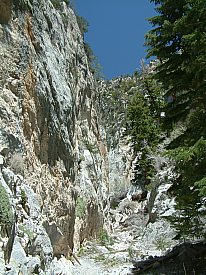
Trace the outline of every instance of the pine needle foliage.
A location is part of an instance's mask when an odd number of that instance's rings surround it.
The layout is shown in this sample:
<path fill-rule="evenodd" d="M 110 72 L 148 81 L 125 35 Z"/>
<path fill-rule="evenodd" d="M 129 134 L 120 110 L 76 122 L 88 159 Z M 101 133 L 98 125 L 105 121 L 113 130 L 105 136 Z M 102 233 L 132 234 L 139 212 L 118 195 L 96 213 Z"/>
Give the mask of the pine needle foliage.
<path fill-rule="evenodd" d="M 180 216 L 175 223 L 181 233 L 185 232 L 190 233 L 194 236 L 199 236 L 202 228 L 201 223 L 204 214 L 206 190 L 206 130 L 205 126 L 206 112 L 206 38 L 205 32 L 206 28 L 206 0 L 151 0 L 156 6 L 157 15 L 149 20 L 154 28 L 146 34 L 146 45 L 148 48 L 148 57 L 156 56 L 159 60 L 154 76 L 162 85 L 165 90 L 165 96 L 167 103 L 165 108 L 166 118 L 164 121 L 164 129 L 171 131 L 179 125 L 184 123 L 186 131 L 173 140 L 168 147 L 168 155 L 176 161 L 176 167 L 179 177 L 174 186 L 173 191 L 176 197 L 177 207 L 180 211 Z"/>
<path fill-rule="evenodd" d="M 143 190 L 146 185 L 149 184 L 152 177 L 154 173 L 154 166 L 152 162 L 151 154 L 155 152 L 157 146 L 160 140 L 161 124 L 160 112 L 164 104 L 163 102 L 162 89 L 161 85 L 152 77 L 153 72 L 151 66 L 142 63 L 140 72 L 136 72 L 136 77 L 137 81 L 136 86 L 132 91 L 132 95 L 130 98 L 127 109 L 127 132 L 130 137 L 130 139 L 134 152 L 137 157 L 136 159 L 135 176 L 134 184 L 142 185 Z"/>

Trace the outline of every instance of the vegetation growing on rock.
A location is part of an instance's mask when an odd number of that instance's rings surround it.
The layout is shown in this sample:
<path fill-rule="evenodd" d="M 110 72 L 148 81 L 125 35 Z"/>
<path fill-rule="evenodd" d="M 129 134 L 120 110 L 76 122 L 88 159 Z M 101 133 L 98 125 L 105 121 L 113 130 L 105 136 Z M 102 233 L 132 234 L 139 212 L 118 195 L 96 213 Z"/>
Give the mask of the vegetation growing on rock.
<path fill-rule="evenodd" d="M 1 182 L 0 183 L 0 221 L 1 231 L 3 231 L 4 235 L 6 232 L 6 234 L 10 233 L 11 228 L 14 221 L 14 218 L 10 202 L 8 196 L 7 192 L 6 191 Z"/>
<path fill-rule="evenodd" d="M 151 66 L 142 64 L 142 68 L 140 72 L 136 72 L 136 76 L 137 82 L 136 87 L 132 91 L 132 96 L 130 97 L 127 109 L 127 134 L 129 134 L 131 143 L 134 150 L 134 152 L 137 157 L 135 171 L 136 169 L 135 180 L 136 184 L 139 184 L 143 187 L 148 184 L 149 184 L 154 172 L 151 156 L 151 154 L 155 152 L 157 146 L 160 140 L 161 126 L 161 119 L 160 115 L 161 109 L 163 105 L 163 91 L 160 84 L 152 78 L 153 71 Z"/>

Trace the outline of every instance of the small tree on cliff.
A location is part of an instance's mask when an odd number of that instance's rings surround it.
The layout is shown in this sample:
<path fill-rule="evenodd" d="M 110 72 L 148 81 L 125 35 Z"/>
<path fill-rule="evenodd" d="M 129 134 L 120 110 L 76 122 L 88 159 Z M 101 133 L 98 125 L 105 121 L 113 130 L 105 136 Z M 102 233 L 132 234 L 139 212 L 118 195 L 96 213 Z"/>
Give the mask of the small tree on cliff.
<path fill-rule="evenodd" d="M 127 112 L 127 131 L 131 138 L 131 142 L 134 150 L 135 155 L 139 155 L 136 164 L 136 169 L 135 182 L 143 186 L 149 184 L 154 172 L 153 166 L 151 158 L 151 153 L 155 151 L 156 147 L 159 142 L 160 138 L 160 127 L 161 123 L 160 118 L 160 111 L 162 107 L 163 103 L 162 91 L 161 86 L 156 80 L 152 78 L 152 71 L 150 66 L 142 63 L 141 73 L 136 73 L 137 79 L 137 84 L 136 88 L 132 90 L 133 94 L 129 101 Z"/>

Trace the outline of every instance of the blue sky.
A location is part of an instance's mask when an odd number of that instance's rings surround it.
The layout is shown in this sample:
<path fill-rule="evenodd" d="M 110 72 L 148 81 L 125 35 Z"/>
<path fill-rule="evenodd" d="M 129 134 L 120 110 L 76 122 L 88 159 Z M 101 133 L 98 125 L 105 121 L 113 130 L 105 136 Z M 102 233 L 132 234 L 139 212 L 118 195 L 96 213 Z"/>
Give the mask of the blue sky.
<path fill-rule="evenodd" d="M 110 79 L 121 75 L 132 74 L 134 70 L 139 68 L 140 60 L 146 56 L 145 47 L 143 47 L 145 33 L 152 28 L 151 27 L 146 19 L 155 15 L 154 7 L 149 0 L 73 0 L 74 5 L 79 15 L 85 17 L 89 23 L 89 30 L 85 37 L 86 42 L 88 42 L 93 50 L 103 68 L 103 73 L 106 79 Z"/>

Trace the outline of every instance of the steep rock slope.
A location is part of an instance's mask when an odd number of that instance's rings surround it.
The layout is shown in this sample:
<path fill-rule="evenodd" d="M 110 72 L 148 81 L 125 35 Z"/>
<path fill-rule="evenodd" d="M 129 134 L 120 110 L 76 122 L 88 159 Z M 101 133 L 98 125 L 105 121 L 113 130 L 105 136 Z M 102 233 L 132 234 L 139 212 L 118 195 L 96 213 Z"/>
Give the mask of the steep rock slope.
<path fill-rule="evenodd" d="M 84 48 L 84 42 L 73 11 L 67 7 L 65 2 L 61 2 L 58 11 L 50 1 L 33 0 L 29 1 L 3 1 L 0 10 L 1 23 L 0 28 L 0 54 L 1 58 L 0 77 L 0 117 L 1 121 L 0 134 L 0 150 L 2 161 L 4 160 L 1 182 L 2 186 L 9 186 L 11 193 L 9 199 L 14 208 L 14 218 L 12 222 L 15 229 L 15 234 L 9 230 L 8 234 L 2 233 L 2 247 L 13 237 L 14 244 L 21 250 L 26 247 L 26 256 L 22 251 L 24 265 L 28 255 L 37 255 L 36 265 L 44 269 L 48 269 L 53 256 L 69 255 L 72 249 L 77 250 L 85 238 L 94 237 L 102 227 L 108 211 L 109 171 L 109 163 L 106 143 L 99 125 L 95 104 L 97 93 L 95 81 L 89 67 Z M 40 234 L 47 244 L 41 248 L 42 240 L 37 240 Z M 18 261 L 14 253 L 10 256 Z M 5 260 L 9 259 L 10 250 Z M 25 241 L 22 245 L 21 238 Z M 49 247 L 46 252 L 44 247 Z M 19 269 L 23 272 L 30 272 L 23 270 Z"/>

